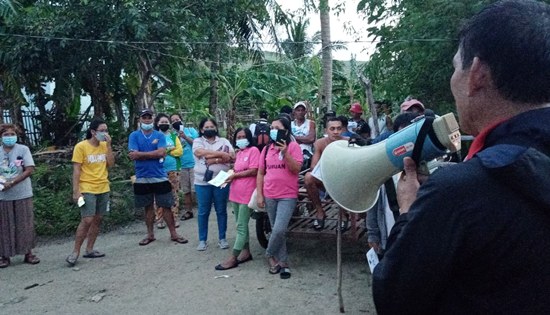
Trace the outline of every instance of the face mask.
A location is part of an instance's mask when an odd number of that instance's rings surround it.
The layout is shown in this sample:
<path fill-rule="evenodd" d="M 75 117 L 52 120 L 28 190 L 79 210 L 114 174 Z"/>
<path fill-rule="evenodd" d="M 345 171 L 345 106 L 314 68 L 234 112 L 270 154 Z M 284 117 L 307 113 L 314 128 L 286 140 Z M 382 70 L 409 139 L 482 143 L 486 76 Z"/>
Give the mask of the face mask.
<path fill-rule="evenodd" d="M 240 139 L 236 140 L 236 146 L 240 148 L 240 149 L 244 149 L 245 148 L 249 145 L 249 141 L 246 139 Z"/>
<path fill-rule="evenodd" d="M 17 136 L 2 136 L 2 141 L 3 145 L 10 147 L 14 146 L 15 145 L 17 140 Z"/>
<path fill-rule="evenodd" d="M 182 124 L 182 122 L 180 121 L 176 122 L 175 121 L 172 125 L 173 129 L 177 130 L 179 131 Z"/>
<path fill-rule="evenodd" d="M 153 129 L 154 125 L 153 123 L 148 124 L 142 123 L 141 124 L 141 129 L 142 129 L 147 131 Z"/>
<path fill-rule="evenodd" d="M 217 130 L 213 129 L 205 129 L 203 133 L 205 137 L 209 138 L 214 137 L 217 135 Z"/>
<path fill-rule="evenodd" d="M 95 136 L 98 141 L 105 141 L 106 139 L 106 132 L 96 132 Z"/>
<path fill-rule="evenodd" d="M 277 137 L 278 131 L 277 129 L 271 129 L 270 132 L 270 136 L 271 140 L 276 141 Z"/>
<path fill-rule="evenodd" d="M 160 131 L 161 130 L 162 132 L 166 132 L 169 129 L 170 125 L 168 124 L 159 124 L 158 126 Z"/>

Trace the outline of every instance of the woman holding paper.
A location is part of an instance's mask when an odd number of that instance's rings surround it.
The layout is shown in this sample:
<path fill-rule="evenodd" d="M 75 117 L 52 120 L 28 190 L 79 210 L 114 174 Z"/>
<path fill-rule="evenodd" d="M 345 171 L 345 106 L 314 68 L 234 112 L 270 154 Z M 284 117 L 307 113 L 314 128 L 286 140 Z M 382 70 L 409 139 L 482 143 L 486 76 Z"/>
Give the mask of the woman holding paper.
<path fill-rule="evenodd" d="M 104 257 L 105 254 L 94 249 L 94 245 L 99 231 L 99 226 L 103 216 L 107 213 L 110 195 L 110 190 L 108 176 L 108 168 L 114 165 L 115 160 L 111 146 L 111 138 L 108 133 L 108 127 L 104 121 L 97 119 L 91 122 L 86 135 L 86 139 L 80 142 L 74 147 L 72 160 L 73 164 L 73 200 L 79 204 L 81 216 L 81 220 L 76 232 L 74 248 L 72 253 L 66 257 L 66 261 L 70 267 L 75 265 L 80 254 L 81 247 L 85 239 L 87 239 L 86 251 L 83 257 L 88 258 L 97 258 Z"/>
<path fill-rule="evenodd" d="M 233 147 L 227 139 L 218 136 L 218 130 L 217 123 L 212 118 L 204 118 L 199 125 L 199 138 L 196 138 L 193 143 L 193 153 L 195 161 L 194 173 L 195 177 L 194 183 L 198 204 L 198 224 L 199 242 L 197 250 L 202 251 L 207 250 L 208 221 L 212 205 L 213 203 L 216 212 L 218 225 L 218 246 L 223 249 L 230 248 L 226 240 L 227 218 L 227 203 L 229 191 L 229 184 L 222 187 L 217 187 L 207 183 L 214 178 L 222 171 L 227 172 L 230 167 L 230 163 L 234 160 L 235 154 Z"/>
<path fill-rule="evenodd" d="M 34 225 L 33 202 L 32 198 L 33 194 L 30 176 L 34 170 L 34 163 L 29 148 L 24 145 L 16 143 L 18 130 L 14 124 L 1 124 L 0 129 L 0 134 L 2 138 L 2 144 L 0 148 L 0 175 L 2 179 L 0 187 L 0 269 L 10 266 L 10 257 L 24 254 L 24 263 L 31 264 L 38 264 L 41 260 L 33 254 L 32 250 L 36 244 Z"/>
<path fill-rule="evenodd" d="M 225 182 L 231 183 L 229 196 L 237 224 L 237 234 L 232 253 L 228 259 L 222 263 L 215 266 L 215 270 L 225 270 L 237 267 L 239 264 L 252 260 L 252 256 L 249 250 L 249 231 L 248 227 L 251 211 L 248 205 L 253 192 L 256 187 L 256 178 L 258 167 L 260 152 L 253 144 L 251 131 L 247 128 L 238 128 L 233 136 L 234 144 L 238 149 L 236 154 L 234 168 L 233 172 Z"/>

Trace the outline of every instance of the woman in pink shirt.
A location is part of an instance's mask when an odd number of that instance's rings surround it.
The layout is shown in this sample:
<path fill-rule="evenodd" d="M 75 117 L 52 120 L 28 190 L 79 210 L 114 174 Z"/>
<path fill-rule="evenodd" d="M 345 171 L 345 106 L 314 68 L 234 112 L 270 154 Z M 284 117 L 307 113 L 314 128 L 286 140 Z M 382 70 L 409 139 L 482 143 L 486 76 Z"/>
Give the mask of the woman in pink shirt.
<path fill-rule="evenodd" d="M 272 122 L 270 136 L 272 142 L 262 150 L 260 158 L 257 179 L 257 200 L 260 207 L 265 206 L 271 223 L 272 231 L 266 251 L 269 265 L 269 274 L 280 274 L 281 279 L 288 279 L 291 275 L 288 262 L 288 257 L 286 245 L 286 232 L 296 204 L 298 195 L 298 176 L 303 160 L 302 152 L 298 143 L 293 140 L 290 120 L 282 115 Z M 283 139 L 277 142 L 277 135 L 281 130 L 284 135 Z"/>
<path fill-rule="evenodd" d="M 258 167 L 260 152 L 253 144 L 251 131 L 247 128 L 238 128 L 233 137 L 234 141 L 233 145 L 238 149 L 235 160 L 234 168 L 234 172 L 226 181 L 231 183 L 229 197 L 231 202 L 237 225 L 237 234 L 232 254 L 227 260 L 222 263 L 215 266 L 215 270 L 225 270 L 237 267 L 239 264 L 252 260 L 252 256 L 249 250 L 249 231 L 248 227 L 250 216 L 252 210 L 248 206 L 249 201 L 256 186 L 256 178 Z"/>

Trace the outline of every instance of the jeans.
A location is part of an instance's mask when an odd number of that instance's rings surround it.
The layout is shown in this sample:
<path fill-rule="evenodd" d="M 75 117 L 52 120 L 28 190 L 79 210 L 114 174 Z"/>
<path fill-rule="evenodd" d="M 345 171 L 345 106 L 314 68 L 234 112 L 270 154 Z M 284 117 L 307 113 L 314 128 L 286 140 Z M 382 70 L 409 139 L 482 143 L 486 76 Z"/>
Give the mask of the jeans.
<path fill-rule="evenodd" d="M 206 241 L 208 236 L 208 224 L 212 203 L 214 203 L 217 218 L 219 239 L 221 240 L 226 238 L 227 223 L 227 204 L 229 193 L 229 185 L 221 189 L 212 185 L 195 185 L 195 189 L 198 205 L 198 219 L 199 241 Z"/>
<path fill-rule="evenodd" d="M 286 234 L 290 220 L 294 211 L 297 202 L 297 198 L 291 198 L 273 199 L 265 198 L 266 209 L 271 223 L 272 231 L 266 251 L 266 257 L 275 257 L 280 262 L 286 264 L 288 263 L 288 256 L 286 244 Z"/>

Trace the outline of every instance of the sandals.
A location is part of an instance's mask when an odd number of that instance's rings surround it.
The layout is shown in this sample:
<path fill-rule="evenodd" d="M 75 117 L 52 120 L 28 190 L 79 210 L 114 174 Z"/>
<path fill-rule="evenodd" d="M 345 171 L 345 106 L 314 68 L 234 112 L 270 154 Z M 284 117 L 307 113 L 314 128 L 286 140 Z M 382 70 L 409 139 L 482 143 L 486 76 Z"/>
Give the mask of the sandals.
<path fill-rule="evenodd" d="M 155 241 L 156 240 L 155 238 L 151 238 L 147 237 L 148 238 L 145 238 L 139 242 L 140 247 L 141 246 L 145 246 Z"/>
<path fill-rule="evenodd" d="M 184 213 L 180 219 L 182 221 L 188 220 L 194 217 L 193 213 L 189 211 L 188 211 Z"/>
<path fill-rule="evenodd" d="M 96 250 L 92 250 L 91 252 L 87 252 L 82 256 L 85 258 L 100 258 L 105 256 L 105 254 Z"/>
<path fill-rule="evenodd" d="M 347 220 L 343 220 L 345 221 L 341 221 L 340 230 L 342 232 L 346 231 L 347 229 L 348 231 L 349 221 Z"/>
<path fill-rule="evenodd" d="M 326 216 L 324 216 L 323 219 L 314 219 L 313 224 L 313 228 L 318 231 L 323 230 L 325 226 L 325 222 Z"/>
<path fill-rule="evenodd" d="M 280 274 L 280 278 L 283 279 L 289 279 L 291 276 L 291 272 L 289 267 L 283 267 L 281 270 Z"/>
<path fill-rule="evenodd" d="M 166 227 L 166 223 L 164 221 L 160 221 L 162 222 L 157 223 L 157 228 L 160 229 L 164 229 Z"/>
<path fill-rule="evenodd" d="M 270 274 L 278 274 L 281 270 L 281 266 L 277 264 L 275 265 L 270 267 L 268 271 L 269 271 Z"/>
<path fill-rule="evenodd" d="M 188 240 L 181 236 L 176 237 L 178 238 L 171 238 L 172 241 L 180 244 L 184 244 L 188 243 Z"/>
<path fill-rule="evenodd" d="M 24 259 L 24 263 L 30 264 L 33 265 L 38 264 L 40 261 L 40 259 L 36 256 L 32 254 L 26 254 Z"/>
<path fill-rule="evenodd" d="M 10 264 L 10 258 L 6 257 L 0 257 L 0 268 L 5 268 L 9 266 Z"/>
<path fill-rule="evenodd" d="M 66 259 L 65 261 L 69 264 L 69 267 L 73 267 L 76 264 L 78 257 L 75 253 L 71 253 Z"/>

